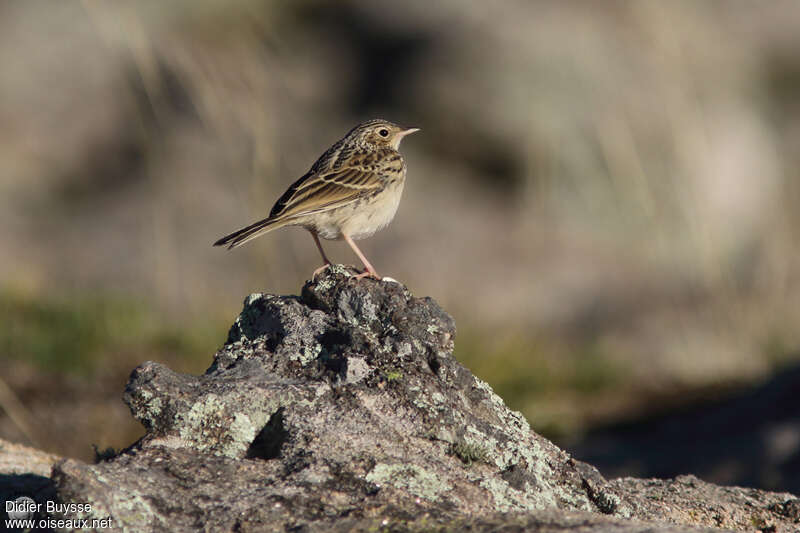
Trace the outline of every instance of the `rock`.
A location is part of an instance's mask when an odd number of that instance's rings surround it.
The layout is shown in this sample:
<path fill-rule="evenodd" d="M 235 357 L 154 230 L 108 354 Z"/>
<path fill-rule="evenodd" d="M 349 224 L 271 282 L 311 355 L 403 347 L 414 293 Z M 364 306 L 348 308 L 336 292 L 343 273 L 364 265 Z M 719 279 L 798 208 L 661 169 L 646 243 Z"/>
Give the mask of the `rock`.
<path fill-rule="evenodd" d="M 415 298 L 401 283 L 353 278 L 343 267 L 334 267 L 304 287 L 300 297 L 251 294 L 208 371 L 202 377 L 179 374 L 151 361 L 133 371 L 124 396 L 133 414 L 148 430 L 142 439 L 114 458 L 94 465 L 64 459 L 52 469 L 59 501 L 91 503 L 91 513 L 59 513 L 61 519 L 112 517 L 113 525 L 127 531 L 264 530 L 338 531 L 392 529 L 484 530 L 503 526 L 504 531 L 701 531 L 716 527 L 778 531 L 799 525 L 793 495 L 708 485 L 692 477 L 669 481 L 624 479 L 608 482 L 594 467 L 574 459 L 532 430 L 520 413 L 509 410 L 490 387 L 453 359 L 455 321 L 430 298 Z"/>
<path fill-rule="evenodd" d="M 50 477 L 52 466 L 62 458 L 32 448 L 0 439 L 0 501 L 5 502 L 14 501 L 20 498 L 30 498 L 37 504 L 46 505 L 46 501 L 56 501 L 55 487 Z M 4 506 L 0 511 L 0 520 L 5 520 L 9 516 Z M 36 518 L 44 518 L 45 514 L 39 513 Z"/>

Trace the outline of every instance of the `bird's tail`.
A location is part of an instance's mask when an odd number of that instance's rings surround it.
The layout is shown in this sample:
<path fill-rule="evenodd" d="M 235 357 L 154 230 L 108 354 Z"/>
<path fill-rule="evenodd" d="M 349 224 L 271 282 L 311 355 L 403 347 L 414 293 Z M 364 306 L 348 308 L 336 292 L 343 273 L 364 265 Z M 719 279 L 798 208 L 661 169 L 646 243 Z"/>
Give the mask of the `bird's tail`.
<path fill-rule="evenodd" d="M 213 244 L 216 246 L 226 246 L 230 249 L 240 246 L 257 237 L 272 230 L 285 225 L 284 221 L 272 219 L 268 217 L 221 238 Z"/>

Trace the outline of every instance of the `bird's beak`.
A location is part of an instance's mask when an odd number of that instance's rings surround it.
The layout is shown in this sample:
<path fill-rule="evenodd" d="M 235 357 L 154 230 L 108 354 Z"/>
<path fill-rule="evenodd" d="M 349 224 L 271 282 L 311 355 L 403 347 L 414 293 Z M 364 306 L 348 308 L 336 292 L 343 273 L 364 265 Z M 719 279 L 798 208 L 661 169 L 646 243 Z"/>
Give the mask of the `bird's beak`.
<path fill-rule="evenodd" d="M 398 132 L 392 139 L 391 146 L 396 150 L 398 149 L 401 142 L 404 137 L 415 132 L 419 131 L 419 128 L 408 128 Z"/>

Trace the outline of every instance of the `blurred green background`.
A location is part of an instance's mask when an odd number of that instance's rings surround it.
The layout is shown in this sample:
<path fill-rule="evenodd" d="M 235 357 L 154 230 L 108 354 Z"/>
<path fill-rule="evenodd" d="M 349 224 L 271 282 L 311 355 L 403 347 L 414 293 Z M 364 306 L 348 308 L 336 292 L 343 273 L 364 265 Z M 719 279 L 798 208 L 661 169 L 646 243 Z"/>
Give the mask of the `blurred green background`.
<path fill-rule="evenodd" d="M 210 246 L 217 238 L 266 214 L 279 194 L 330 145 L 360 120 L 380 117 L 423 129 L 402 145 L 409 171 L 404 199 L 393 224 L 361 245 L 379 272 L 405 282 L 416 295 L 432 295 L 457 320 L 456 356 L 544 434 L 562 443 L 578 441 L 592 427 L 674 408 L 758 384 L 800 360 L 800 175 L 800 2 L 423 1 L 261 2 L 253 1 L 87 2 L 3 2 L 0 6 L 0 346 L 0 437 L 89 460 L 92 445 L 122 447 L 142 433 L 120 399 L 130 369 L 150 358 L 182 371 L 203 372 L 249 292 L 295 293 L 320 262 L 313 241 L 299 228 L 276 232 L 230 253 Z M 325 248 L 336 262 L 358 263 L 346 245 L 334 242 Z"/>

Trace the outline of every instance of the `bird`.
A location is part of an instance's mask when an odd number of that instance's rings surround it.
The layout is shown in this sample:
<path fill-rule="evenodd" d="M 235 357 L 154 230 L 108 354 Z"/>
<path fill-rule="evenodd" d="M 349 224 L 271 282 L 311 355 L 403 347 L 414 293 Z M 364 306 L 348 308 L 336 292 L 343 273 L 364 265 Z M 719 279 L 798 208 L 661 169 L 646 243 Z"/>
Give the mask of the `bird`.
<path fill-rule="evenodd" d="M 268 216 L 217 240 L 214 245 L 233 249 L 275 229 L 288 226 L 300 226 L 309 231 L 325 263 L 313 272 L 312 279 L 332 264 L 322 248 L 320 237 L 327 240 L 344 240 L 360 259 L 366 269 L 355 278 L 370 277 L 382 279 L 356 244 L 356 240 L 367 238 L 388 225 L 394 217 L 403 192 L 406 174 L 406 164 L 398 149 L 405 136 L 417 132 L 419 128 L 407 128 L 383 119 L 375 119 L 358 124 L 320 156 L 307 172 L 292 184 L 275 203 Z"/>

